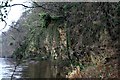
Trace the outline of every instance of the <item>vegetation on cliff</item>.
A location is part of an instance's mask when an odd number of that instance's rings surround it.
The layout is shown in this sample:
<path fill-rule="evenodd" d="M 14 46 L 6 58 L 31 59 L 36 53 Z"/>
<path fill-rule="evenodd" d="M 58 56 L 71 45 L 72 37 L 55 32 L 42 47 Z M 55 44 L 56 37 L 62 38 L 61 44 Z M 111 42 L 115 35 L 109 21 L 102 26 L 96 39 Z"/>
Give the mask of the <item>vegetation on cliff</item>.
<path fill-rule="evenodd" d="M 120 29 L 119 20 L 120 4 L 118 3 L 45 3 L 43 6 L 45 5 L 46 9 L 41 8 L 37 8 L 33 9 L 29 12 L 29 17 L 26 18 L 22 23 L 22 27 L 24 27 L 28 30 L 24 40 L 20 43 L 21 45 L 17 48 L 16 49 L 13 54 L 14 58 L 20 58 L 21 60 L 25 59 L 44 60 L 49 59 L 53 61 L 53 62 L 56 61 L 58 65 L 62 65 L 67 68 L 65 69 L 68 74 L 69 71 L 69 73 L 66 78 L 86 78 L 84 77 L 91 78 L 91 77 L 98 78 L 98 77 L 105 78 L 116 78 L 118 77 L 117 66 L 118 66 L 119 50 L 120 41 L 119 34 L 120 36 L 119 27 Z M 41 5 L 41 2 L 36 4 Z M 65 62 L 66 63 L 64 66 L 63 63 Z"/>

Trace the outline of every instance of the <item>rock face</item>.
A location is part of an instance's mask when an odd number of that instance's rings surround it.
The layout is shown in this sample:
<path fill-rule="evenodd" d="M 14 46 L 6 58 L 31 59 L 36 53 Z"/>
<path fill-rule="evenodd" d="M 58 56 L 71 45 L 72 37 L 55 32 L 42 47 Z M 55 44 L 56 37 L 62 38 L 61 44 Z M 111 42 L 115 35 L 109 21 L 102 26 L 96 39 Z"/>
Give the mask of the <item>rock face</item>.
<path fill-rule="evenodd" d="M 26 17 L 27 17 L 27 13 L 24 12 L 20 19 L 15 23 L 13 23 L 7 32 L 3 32 L 2 35 L 2 45 L 1 43 L 2 47 L 2 48 L 0 48 L 1 49 L 2 49 L 1 54 L 2 54 L 1 57 L 10 57 L 15 50 L 15 49 L 19 47 L 26 35 L 28 31 L 27 31 L 26 27 L 23 27 L 22 23 L 24 22 Z"/>

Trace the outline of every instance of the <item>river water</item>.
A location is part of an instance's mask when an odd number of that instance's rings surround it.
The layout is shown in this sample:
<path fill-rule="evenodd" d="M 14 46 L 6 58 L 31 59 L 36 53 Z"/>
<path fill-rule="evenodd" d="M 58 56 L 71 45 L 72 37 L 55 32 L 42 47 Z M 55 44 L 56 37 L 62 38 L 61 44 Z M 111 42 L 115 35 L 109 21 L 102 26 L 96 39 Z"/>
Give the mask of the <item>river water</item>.
<path fill-rule="evenodd" d="M 63 67 L 61 67 L 57 66 L 54 62 L 54 64 L 49 61 L 28 61 L 24 63 L 24 62 L 20 64 L 20 65 L 16 67 L 16 68 L 15 70 L 16 63 L 17 65 L 16 61 L 10 58 L 0 58 L 0 80 L 11 80 L 11 79 L 11 75 L 13 79 L 12 80 L 15 80 L 21 78 L 54 78 L 63 77 L 64 73 L 63 74 L 64 70 L 63 72 Z M 13 73 L 14 71 L 14 75 Z"/>

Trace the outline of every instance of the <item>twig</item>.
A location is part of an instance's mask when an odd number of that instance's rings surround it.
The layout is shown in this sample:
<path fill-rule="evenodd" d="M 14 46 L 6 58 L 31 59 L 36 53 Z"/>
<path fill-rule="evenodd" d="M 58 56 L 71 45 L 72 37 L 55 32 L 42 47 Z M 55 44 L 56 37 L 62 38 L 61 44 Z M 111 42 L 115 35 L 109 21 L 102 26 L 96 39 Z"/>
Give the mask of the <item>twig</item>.
<path fill-rule="evenodd" d="M 1 8 L 4 8 L 4 7 L 22 6 L 27 8 L 36 8 L 39 7 L 45 10 L 50 10 L 51 11 L 57 12 L 55 10 L 52 9 L 48 9 L 48 8 L 43 7 L 43 5 L 40 5 L 34 2 L 34 4 L 36 4 L 36 6 L 28 6 L 23 4 L 12 4 L 12 5 L 7 5 L 8 6 L 2 5 L 2 6 L 0 6 Z M 5 20 L 2 20 L 3 22 L 5 22 L 5 25 L 4 28 L 0 30 L 1 31 L 6 28 L 5 27 L 7 26 L 7 22 Z M 44 5 L 45 5 L 45 4 Z M 11 9 L 10 9 L 11 10 Z"/>
<path fill-rule="evenodd" d="M 1 8 L 8 7 L 18 6 L 22 6 L 28 8 L 34 8 L 41 7 L 43 9 L 47 10 L 51 10 L 55 12 L 57 11 L 50 9 L 43 7 L 43 5 L 40 5 L 36 3 L 36 6 L 29 6 L 22 4 L 15 4 L 4 6 L 6 5 L 0 6 Z M 44 3 L 44 5 L 45 5 L 45 4 Z"/>
<path fill-rule="evenodd" d="M 20 32 L 20 30 L 10 25 L 9 26 L 19 32 Z"/>
<path fill-rule="evenodd" d="M 20 63 L 20 60 L 15 66 L 13 73 L 11 76 L 11 79 L 9 80 L 12 80 L 15 72 Z"/>
<path fill-rule="evenodd" d="M 4 20 L 1 21 L 5 23 L 5 25 L 1 30 L 0 28 L 0 32 L 4 29 L 6 28 L 7 24 L 8 23 Z"/>

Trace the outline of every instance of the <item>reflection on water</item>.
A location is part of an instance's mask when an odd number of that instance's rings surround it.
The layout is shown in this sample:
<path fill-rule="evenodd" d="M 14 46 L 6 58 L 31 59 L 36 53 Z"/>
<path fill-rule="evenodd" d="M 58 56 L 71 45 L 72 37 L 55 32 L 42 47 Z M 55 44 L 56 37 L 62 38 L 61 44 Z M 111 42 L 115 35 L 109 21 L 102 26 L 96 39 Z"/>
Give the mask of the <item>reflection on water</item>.
<path fill-rule="evenodd" d="M 16 62 L 11 59 L 3 58 L 0 58 L 0 80 L 4 79 L 2 78 L 6 79 L 4 78 L 10 79 L 12 74 L 13 74 L 14 69 L 15 67 L 14 68 L 15 64 L 15 63 Z M 22 68 L 18 68 L 19 71 L 18 71 L 14 73 L 18 75 L 14 75 L 14 77 L 19 78 L 20 78 L 20 74 L 22 74 L 18 72 L 21 70 L 22 70 Z"/>
<path fill-rule="evenodd" d="M 61 77 L 61 72 L 65 72 L 61 70 L 63 69 L 61 68 L 54 63 L 54 64 L 49 61 L 30 61 L 28 62 L 20 64 L 22 65 L 17 66 L 17 67 L 14 73 L 13 77 L 16 78 L 52 78 Z M 0 80 L 2 79 L 4 80 L 6 78 L 10 80 L 11 77 L 15 68 L 16 62 L 14 60 L 6 58 L 0 58 Z"/>
<path fill-rule="evenodd" d="M 28 64 L 28 68 L 24 68 L 23 71 L 25 71 L 22 76 L 23 77 L 39 78 L 50 78 L 63 77 L 59 74 L 62 72 L 63 72 L 62 67 L 61 68 L 54 63 L 53 63 L 49 61 L 38 61 L 36 62 L 32 61 Z"/>

